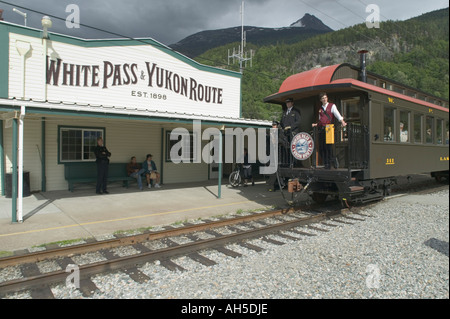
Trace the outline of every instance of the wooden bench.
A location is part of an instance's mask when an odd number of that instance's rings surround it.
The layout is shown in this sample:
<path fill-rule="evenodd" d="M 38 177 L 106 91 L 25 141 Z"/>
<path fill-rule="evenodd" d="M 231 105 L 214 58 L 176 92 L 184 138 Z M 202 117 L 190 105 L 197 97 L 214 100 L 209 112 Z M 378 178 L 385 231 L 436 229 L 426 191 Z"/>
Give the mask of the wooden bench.
<path fill-rule="evenodd" d="M 96 183 L 97 179 L 97 164 L 94 162 L 87 162 L 83 163 L 65 163 L 65 178 L 68 183 L 68 187 L 69 191 L 73 192 L 74 188 L 74 184 L 79 183 Z M 130 181 L 136 181 L 136 178 L 130 177 L 128 176 L 126 171 L 127 163 L 110 163 L 108 170 L 108 182 L 113 181 L 121 181 L 123 186 L 124 187 L 128 188 Z M 145 176 L 142 177 L 145 179 Z"/>

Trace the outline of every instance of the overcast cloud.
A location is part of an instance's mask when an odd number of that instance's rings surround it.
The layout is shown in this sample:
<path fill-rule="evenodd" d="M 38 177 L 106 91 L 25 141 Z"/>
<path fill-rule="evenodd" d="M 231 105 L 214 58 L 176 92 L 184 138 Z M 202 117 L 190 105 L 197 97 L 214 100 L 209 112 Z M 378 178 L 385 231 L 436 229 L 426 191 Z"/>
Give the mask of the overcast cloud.
<path fill-rule="evenodd" d="M 0 0 L 0 9 L 4 10 L 3 17 L 5 21 L 21 24 L 25 22 L 20 15 L 12 11 L 13 6 L 19 6 L 31 9 L 61 18 L 60 20 L 53 18 L 53 26 L 49 31 L 85 38 L 106 38 L 117 37 L 111 34 L 101 32 L 82 26 L 78 29 L 70 29 L 66 27 L 65 20 L 70 13 L 66 13 L 66 7 L 70 4 L 77 4 L 80 10 L 80 23 L 86 25 L 95 27 L 128 37 L 149 37 L 168 45 L 176 42 L 194 33 L 206 30 L 234 27 L 240 25 L 240 10 L 241 0 L 114 0 L 14 0 L 4 1 Z M 366 9 L 367 5 L 373 3 L 380 7 L 381 21 L 388 20 L 404 20 L 431 11 L 448 7 L 448 0 L 438 0 L 427 1 L 419 0 L 404 0 L 398 1 L 384 0 L 245 0 L 245 25 L 264 27 L 285 27 L 303 17 L 304 13 L 309 13 L 317 17 L 334 30 L 345 28 L 355 24 L 364 23 L 367 16 Z M 42 14 L 24 9 L 20 9 L 28 14 L 28 26 L 41 29 L 41 22 Z"/>

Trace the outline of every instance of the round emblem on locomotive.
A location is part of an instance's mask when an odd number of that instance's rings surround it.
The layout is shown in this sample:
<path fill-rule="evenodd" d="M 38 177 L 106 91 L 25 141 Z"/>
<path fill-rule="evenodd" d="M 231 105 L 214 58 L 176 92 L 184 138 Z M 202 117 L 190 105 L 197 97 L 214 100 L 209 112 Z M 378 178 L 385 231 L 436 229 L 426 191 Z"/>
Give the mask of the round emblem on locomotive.
<path fill-rule="evenodd" d="M 291 142 L 291 152 L 294 157 L 298 160 L 305 160 L 309 158 L 312 154 L 314 149 L 314 142 L 310 134 L 303 132 L 301 132 L 294 136 L 294 137 Z"/>

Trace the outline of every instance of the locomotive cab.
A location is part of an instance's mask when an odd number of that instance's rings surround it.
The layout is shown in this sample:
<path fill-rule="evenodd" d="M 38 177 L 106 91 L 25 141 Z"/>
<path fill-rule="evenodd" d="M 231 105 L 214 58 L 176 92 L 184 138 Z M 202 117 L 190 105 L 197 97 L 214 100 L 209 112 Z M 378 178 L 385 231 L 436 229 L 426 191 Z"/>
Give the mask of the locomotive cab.
<path fill-rule="evenodd" d="M 391 186 L 398 176 L 408 176 L 414 174 L 430 173 L 434 176 L 448 176 L 448 144 L 444 143 L 449 124 L 448 115 L 448 101 L 430 95 L 375 74 L 368 72 L 364 82 L 360 80 L 360 69 L 347 63 L 314 69 L 290 76 L 283 83 L 278 92 L 265 98 L 264 102 L 283 105 L 286 98 L 292 98 L 301 115 L 299 134 L 303 134 L 297 138 L 293 136 L 286 138 L 283 130 L 279 131 L 279 156 L 277 177 L 281 183 L 291 181 L 290 192 L 307 192 L 316 202 L 324 202 L 329 195 L 342 200 L 345 204 L 378 200 L 389 194 Z M 318 148 L 318 128 L 311 125 L 318 122 L 318 115 L 321 105 L 319 92 L 326 92 L 329 102 L 335 105 L 347 124 L 344 128 L 337 120 L 334 124 L 334 132 L 328 131 L 333 151 L 333 164 L 331 168 L 325 167 Z M 307 157 L 297 156 L 296 151 L 301 152 L 305 141 L 311 139 L 312 150 Z M 296 142 L 290 144 L 285 141 L 290 140 Z M 407 133 L 405 127 L 410 129 Z"/>
<path fill-rule="evenodd" d="M 301 189 L 307 188 L 310 195 L 317 202 L 324 202 L 329 194 L 345 200 L 351 193 L 355 195 L 364 190 L 363 186 L 358 184 L 356 180 L 364 180 L 367 172 L 369 155 L 367 151 L 369 140 L 369 106 L 367 94 L 362 92 L 336 92 L 328 94 L 329 102 L 335 104 L 347 122 L 347 126 L 343 127 L 338 121 L 334 123 L 335 127 L 332 139 L 332 146 L 334 157 L 333 169 L 325 169 L 323 160 L 320 156 L 318 149 L 318 127 L 313 127 L 313 123 L 317 123 L 319 110 L 321 106 L 317 92 L 309 92 L 315 95 L 294 100 L 294 105 L 301 113 L 300 132 L 308 133 L 313 141 L 315 146 L 310 155 L 307 159 L 299 159 L 294 156 L 291 150 L 293 146 L 286 143 L 287 137 L 283 130 L 278 131 L 280 141 L 278 151 L 279 157 L 278 162 L 279 166 L 278 173 L 281 179 L 286 183 L 290 180 L 297 180 L 302 185 Z"/>

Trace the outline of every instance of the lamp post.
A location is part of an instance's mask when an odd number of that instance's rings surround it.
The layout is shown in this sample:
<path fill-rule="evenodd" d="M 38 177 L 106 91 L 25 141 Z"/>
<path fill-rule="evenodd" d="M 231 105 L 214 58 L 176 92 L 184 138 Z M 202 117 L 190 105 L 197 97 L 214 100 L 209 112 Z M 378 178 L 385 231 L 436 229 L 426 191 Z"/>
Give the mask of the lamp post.
<path fill-rule="evenodd" d="M 13 8 L 13 11 L 17 13 L 23 17 L 24 19 L 24 26 L 27 26 L 27 13 L 25 13 L 15 8 Z"/>
<path fill-rule="evenodd" d="M 14 149 L 17 144 L 17 156 L 13 156 L 13 189 L 18 189 L 17 197 L 13 195 L 12 200 L 17 202 L 17 206 L 13 205 L 13 213 L 15 213 L 17 207 L 17 214 L 16 218 L 13 217 L 13 223 L 17 221 L 19 223 L 23 222 L 23 140 L 23 124 L 24 126 L 23 120 L 25 116 L 25 106 L 21 106 L 20 114 L 18 118 L 14 118 L 14 122 L 13 131 L 15 136 L 17 135 L 17 123 L 18 125 L 18 144 L 17 141 L 17 137 L 13 136 L 13 141 Z M 16 48 L 22 59 L 22 99 L 25 100 L 26 65 L 26 58 L 28 54 L 32 49 L 30 43 L 18 40 L 16 43 Z M 15 180 L 18 173 L 18 182 L 16 185 Z"/>
<path fill-rule="evenodd" d="M 225 130 L 225 125 L 222 125 L 220 129 L 219 142 L 219 165 L 218 188 L 218 198 L 221 199 L 221 190 L 222 182 L 223 166 L 222 161 L 223 163 L 222 147 L 223 149 L 223 137 L 222 135 Z"/>
<path fill-rule="evenodd" d="M 50 28 L 52 27 L 52 23 L 51 19 L 47 16 L 43 16 L 42 20 L 41 18 L 41 22 L 43 29 L 43 39 L 48 39 L 48 28 Z"/>
<path fill-rule="evenodd" d="M 51 19 L 47 16 L 43 16 L 41 20 L 41 22 L 43 29 L 42 39 L 43 45 L 43 82 L 44 80 L 43 86 L 44 92 L 43 97 L 45 102 L 47 99 L 47 85 L 46 81 L 47 65 L 47 41 L 49 37 L 48 36 L 48 29 L 52 27 L 52 23 Z"/>

